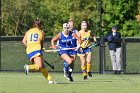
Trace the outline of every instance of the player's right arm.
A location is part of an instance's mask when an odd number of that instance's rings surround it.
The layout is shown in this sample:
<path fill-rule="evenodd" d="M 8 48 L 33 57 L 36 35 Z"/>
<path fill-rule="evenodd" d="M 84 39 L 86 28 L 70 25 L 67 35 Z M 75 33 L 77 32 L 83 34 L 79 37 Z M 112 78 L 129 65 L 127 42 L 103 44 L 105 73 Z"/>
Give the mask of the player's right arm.
<path fill-rule="evenodd" d="M 55 40 L 56 42 L 59 38 L 60 39 L 61 36 L 60 33 L 58 34 L 53 38 L 52 37 L 51 44 L 52 46 L 49 48 L 56 48 L 55 44 Z"/>
<path fill-rule="evenodd" d="M 27 32 L 26 32 L 23 38 L 22 43 L 25 44 L 23 45 L 27 47 Z"/>

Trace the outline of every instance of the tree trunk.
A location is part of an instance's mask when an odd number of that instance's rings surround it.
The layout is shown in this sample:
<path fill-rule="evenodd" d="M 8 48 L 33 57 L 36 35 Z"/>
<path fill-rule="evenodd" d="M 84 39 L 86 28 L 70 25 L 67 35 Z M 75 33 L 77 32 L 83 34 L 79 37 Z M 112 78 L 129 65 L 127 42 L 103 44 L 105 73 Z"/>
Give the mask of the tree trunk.
<path fill-rule="evenodd" d="M 18 35 L 17 34 L 17 30 L 19 25 L 19 20 L 20 22 L 19 18 L 16 22 L 15 20 L 16 26 L 15 27 L 15 31 L 14 36 Z"/>

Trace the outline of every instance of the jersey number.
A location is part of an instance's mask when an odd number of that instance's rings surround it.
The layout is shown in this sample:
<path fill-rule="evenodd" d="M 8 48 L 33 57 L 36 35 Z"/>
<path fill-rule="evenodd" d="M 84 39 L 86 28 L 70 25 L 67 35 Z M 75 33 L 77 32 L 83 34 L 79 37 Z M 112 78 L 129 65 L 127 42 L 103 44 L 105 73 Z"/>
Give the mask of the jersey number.
<path fill-rule="evenodd" d="M 38 41 L 38 34 L 34 33 L 36 34 L 31 34 L 30 39 L 30 41 L 36 41 L 34 42 Z"/>

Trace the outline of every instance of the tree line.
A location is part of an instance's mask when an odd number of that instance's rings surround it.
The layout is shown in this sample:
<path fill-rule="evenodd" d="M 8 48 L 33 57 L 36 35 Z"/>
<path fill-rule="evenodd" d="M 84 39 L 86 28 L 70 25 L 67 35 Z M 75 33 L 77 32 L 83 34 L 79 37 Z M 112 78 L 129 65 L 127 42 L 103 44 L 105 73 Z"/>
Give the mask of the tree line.
<path fill-rule="evenodd" d="M 1 30 L 0 34 L 4 36 L 22 36 L 29 28 L 33 26 L 33 20 L 38 17 L 42 20 L 43 24 L 42 28 L 43 30 L 46 34 L 46 36 L 52 36 L 56 34 L 61 31 L 62 31 L 62 24 L 70 19 L 73 19 L 75 23 L 75 28 L 80 31 L 80 23 L 82 20 L 86 20 L 89 24 L 89 29 L 91 29 L 96 36 L 100 36 L 100 29 L 99 31 L 100 23 L 100 0 L 2 0 L 1 3 Z M 102 0 L 102 26 L 103 34 L 107 34 L 111 29 L 112 25 L 117 25 L 119 28 L 119 30 L 123 36 L 140 36 L 140 1 L 138 0 Z"/>

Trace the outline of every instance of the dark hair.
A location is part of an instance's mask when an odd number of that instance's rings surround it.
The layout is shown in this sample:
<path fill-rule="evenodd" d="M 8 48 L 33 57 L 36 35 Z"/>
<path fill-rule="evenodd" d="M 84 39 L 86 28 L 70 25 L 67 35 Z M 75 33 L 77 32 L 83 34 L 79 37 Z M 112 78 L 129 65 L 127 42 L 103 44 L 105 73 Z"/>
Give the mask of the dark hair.
<path fill-rule="evenodd" d="M 37 17 L 34 21 L 34 25 L 40 27 L 41 27 L 42 23 L 40 19 L 38 18 Z"/>
<path fill-rule="evenodd" d="M 118 30 L 118 26 L 112 26 L 112 29 L 114 29 Z"/>

